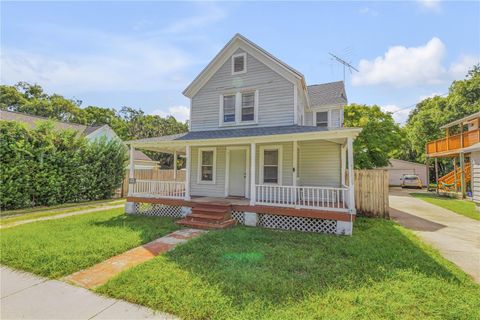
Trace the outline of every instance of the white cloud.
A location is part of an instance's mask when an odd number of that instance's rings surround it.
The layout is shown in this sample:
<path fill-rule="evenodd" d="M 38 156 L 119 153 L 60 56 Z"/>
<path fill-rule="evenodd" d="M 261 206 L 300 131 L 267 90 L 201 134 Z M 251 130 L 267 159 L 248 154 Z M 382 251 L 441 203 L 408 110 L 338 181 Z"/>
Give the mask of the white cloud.
<path fill-rule="evenodd" d="M 379 14 L 379 12 L 375 10 L 368 7 L 364 7 L 359 10 L 359 13 L 363 15 L 376 16 L 380 15 Z"/>
<path fill-rule="evenodd" d="M 417 0 L 417 2 L 422 9 L 430 11 L 437 12 L 441 11 L 441 1 L 439 0 Z"/>
<path fill-rule="evenodd" d="M 435 97 L 436 96 L 442 96 L 442 94 L 440 93 L 435 92 L 433 93 L 432 93 L 428 95 L 423 95 L 418 98 L 418 102 L 420 102 L 426 99 Z"/>
<path fill-rule="evenodd" d="M 156 110 L 151 113 L 151 114 L 156 115 L 163 116 L 161 117 L 166 117 L 170 115 L 174 117 L 179 121 L 184 122 L 189 119 L 190 114 L 190 110 L 189 107 L 183 106 L 179 105 L 181 106 L 173 106 L 168 108 L 168 112 L 161 109 Z"/>
<path fill-rule="evenodd" d="M 398 86 L 405 86 L 419 84 L 435 84 L 440 82 L 439 78 L 446 72 L 441 63 L 446 51 L 445 46 L 440 39 L 434 37 L 423 46 L 415 47 L 396 46 L 389 48 L 383 57 L 378 57 L 372 61 L 362 59 L 359 64 L 359 73 L 355 73 L 352 78 L 353 85 L 367 85 L 388 84 Z"/>
<path fill-rule="evenodd" d="M 139 91 L 160 89 L 178 89 L 184 86 L 188 80 L 181 77 L 193 60 L 188 52 L 184 51 L 167 40 L 159 41 L 100 33 L 92 30 L 67 30 L 63 29 L 61 37 L 69 36 L 90 46 L 89 50 L 95 54 L 78 53 L 74 50 L 67 54 L 59 55 L 28 51 L 7 47 L 2 49 L 1 62 L 1 82 L 10 84 L 20 81 L 35 82 L 46 88 L 66 93 L 84 91 L 101 91 L 122 90 Z"/>
<path fill-rule="evenodd" d="M 470 69 L 476 64 L 480 64 L 480 56 L 466 55 L 462 55 L 458 60 L 450 65 L 449 71 L 453 78 L 456 79 L 461 79 L 465 77 Z"/>
<path fill-rule="evenodd" d="M 408 118 L 409 114 L 413 108 L 413 107 L 406 108 L 402 108 L 395 105 L 385 105 L 387 106 L 382 106 L 381 109 L 386 112 L 391 112 L 393 117 L 396 122 L 401 124 L 401 125 L 405 124 Z"/>

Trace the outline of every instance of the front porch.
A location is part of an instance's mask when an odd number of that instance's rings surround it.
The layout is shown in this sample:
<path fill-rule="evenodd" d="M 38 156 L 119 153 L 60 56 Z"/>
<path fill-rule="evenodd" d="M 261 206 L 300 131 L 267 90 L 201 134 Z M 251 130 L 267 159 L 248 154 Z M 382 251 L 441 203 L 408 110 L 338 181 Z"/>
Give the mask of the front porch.
<path fill-rule="evenodd" d="M 353 176 L 353 136 L 358 132 L 349 132 L 345 130 L 337 130 L 333 132 L 309 132 L 303 135 L 295 134 L 237 139 L 207 139 L 199 141 L 168 141 L 149 139 L 130 142 L 131 153 L 137 148 L 172 153 L 175 164 L 177 157 L 185 157 L 185 181 L 165 181 L 136 179 L 132 163 L 130 172 L 128 202 L 129 211 L 147 213 L 148 210 L 159 213 L 165 213 L 167 205 L 173 208 L 169 215 L 180 217 L 191 215 L 201 222 L 205 222 L 207 211 L 199 208 L 207 203 L 211 206 L 228 206 L 228 212 L 220 222 L 225 224 L 232 216 L 239 223 L 250 225 L 262 225 L 262 221 L 266 219 L 282 221 L 281 226 L 304 224 L 309 225 L 325 224 L 325 221 L 334 221 L 334 232 L 337 232 L 336 224 L 348 223 L 348 228 L 343 228 L 341 233 L 351 233 L 351 224 L 355 216 L 355 208 Z M 210 208 L 218 212 L 223 211 L 218 208 Z"/>

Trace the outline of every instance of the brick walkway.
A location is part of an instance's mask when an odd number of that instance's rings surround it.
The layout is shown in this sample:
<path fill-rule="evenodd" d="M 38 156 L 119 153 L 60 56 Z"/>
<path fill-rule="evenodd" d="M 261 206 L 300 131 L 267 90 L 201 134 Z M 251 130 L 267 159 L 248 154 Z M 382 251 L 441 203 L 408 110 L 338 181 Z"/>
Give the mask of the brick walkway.
<path fill-rule="evenodd" d="M 152 259 L 156 256 L 173 249 L 179 244 L 187 242 L 188 240 L 198 236 L 208 231 L 195 229 L 178 230 L 168 235 L 136 248 L 132 249 L 89 268 L 72 274 L 63 278 L 63 280 L 89 289 L 97 287 L 103 284 L 121 272 Z"/>

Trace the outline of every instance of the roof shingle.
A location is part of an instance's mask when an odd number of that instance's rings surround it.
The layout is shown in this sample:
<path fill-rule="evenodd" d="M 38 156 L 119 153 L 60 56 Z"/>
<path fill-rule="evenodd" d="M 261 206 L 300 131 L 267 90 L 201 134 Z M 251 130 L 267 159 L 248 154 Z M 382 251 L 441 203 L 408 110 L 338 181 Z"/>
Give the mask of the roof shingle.
<path fill-rule="evenodd" d="M 342 107 L 348 103 L 344 85 L 343 81 L 336 81 L 338 82 L 333 82 L 321 84 L 311 85 L 307 87 L 308 94 L 311 106 L 313 107 L 337 105 Z"/>

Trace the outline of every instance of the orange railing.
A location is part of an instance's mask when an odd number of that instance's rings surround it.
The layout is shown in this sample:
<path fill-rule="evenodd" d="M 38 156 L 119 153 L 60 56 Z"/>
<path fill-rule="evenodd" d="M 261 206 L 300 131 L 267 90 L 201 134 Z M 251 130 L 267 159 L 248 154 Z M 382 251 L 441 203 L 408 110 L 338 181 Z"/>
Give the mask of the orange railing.
<path fill-rule="evenodd" d="M 458 134 L 441 139 L 433 141 L 428 143 L 426 148 L 427 154 L 431 154 L 443 152 L 456 150 L 468 147 L 476 143 L 480 143 L 480 128 L 475 130 L 467 131 L 462 134 Z"/>

